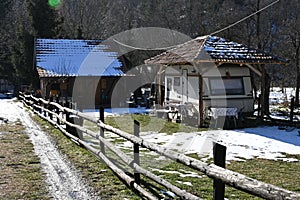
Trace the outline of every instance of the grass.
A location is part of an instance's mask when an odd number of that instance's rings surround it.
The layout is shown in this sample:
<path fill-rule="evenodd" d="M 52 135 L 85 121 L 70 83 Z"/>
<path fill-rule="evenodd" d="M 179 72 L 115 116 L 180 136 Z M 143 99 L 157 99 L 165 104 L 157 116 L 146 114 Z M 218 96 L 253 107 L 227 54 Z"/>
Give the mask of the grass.
<path fill-rule="evenodd" d="M 33 146 L 28 136 L 25 132 L 23 127 L 19 122 L 14 124 L 0 124 L 0 131 L 1 132 L 0 139 L 0 199 L 51 199 L 48 195 L 47 187 L 45 181 L 45 174 L 41 170 L 41 164 L 39 159 L 34 153 Z"/>
<path fill-rule="evenodd" d="M 134 121 L 135 120 L 139 122 L 140 124 L 140 130 L 143 132 L 157 132 L 171 134 L 177 132 L 195 132 L 197 131 L 208 130 L 185 125 L 184 124 L 169 122 L 165 119 L 154 117 L 144 114 L 134 114 L 132 115 L 125 115 L 113 117 L 106 117 L 105 119 L 105 123 L 129 133 L 133 133 Z"/>
<path fill-rule="evenodd" d="M 232 162 L 227 168 L 240 173 L 247 175 L 252 178 L 265 182 L 270 183 L 283 188 L 300 193 L 300 172 L 299 174 L 300 168 L 300 162 L 292 162 L 276 161 L 260 159 L 252 159 L 245 162 Z M 300 160 L 300 155 L 287 155 L 290 157 L 296 158 Z"/>
<path fill-rule="evenodd" d="M 291 162 L 289 163 L 281 161 L 275 161 L 259 159 L 252 159 L 245 162 L 232 162 L 226 166 L 226 168 L 236 172 L 238 172 L 252 178 L 281 187 L 285 189 L 289 190 L 300 193 L 300 184 L 299 180 L 300 162 Z M 152 172 L 164 178 L 173 184 L 179 187 L 204 199 L 212 199 L 213 195 L 213 180 L 205 175 L 195 170 L 189 168 L 181 164 L 174 162 L 169 162 L 169 164 L 158 169 L 163 171 L 157 171 L 155 170 Z M 261 199 L 261 198 L 251 195 L 228 186 L 226 186 L 225 193 L 225 197 L 229 199 Z M 300 159 L 300 155 L 291 155 L 291 157 L 295 157 Z M 199 177 L 196 178 L 194 177 L 188 175 L 198 174 Z M 192 157 L 197 158 L 197 155 L 189 155 Z M 192 186 L 188 185 L 182 183 L 187 183 L 192 184 Z M 174 171 L 180 172 L 175 174 L 174 175 Z"/>

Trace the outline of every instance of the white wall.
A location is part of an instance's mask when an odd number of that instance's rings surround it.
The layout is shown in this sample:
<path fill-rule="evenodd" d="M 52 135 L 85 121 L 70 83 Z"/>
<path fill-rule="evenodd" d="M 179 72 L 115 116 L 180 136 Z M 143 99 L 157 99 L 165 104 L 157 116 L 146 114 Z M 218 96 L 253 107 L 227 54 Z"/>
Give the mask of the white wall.
<path fill-rule="evenodd" d="M 231 107 L 235 107 L 244 112 L 253 112 L 253 102 L 251 81 L 250 72 L 249 68 L 245 66 L 233 65 L 223 65 L 218 67 L 214 67 L 213 65 L 208 68 L 202 68 L 203 74 L 203 90 L 204 106 Z M 181 103 L 189 102 L 195 104 L 195 107 L 198 108 L 197 104 L 199 103 L 199 88 L 198 90 L 199 82 L 198 71 L 202 71 L 201 70 L 189 65 L 182 65 L 178 66 L 171 66 L 165 68 L 165 84 L 167 88 L 167 82 L 169 79 L 169 92 L 166 88 L 165 93 L 165 101 L 169 96 L 169 100 L 174 101 Z M 219 78 L 228 76 L 230 74 L 230 78 L 241 77 L 243 82 L 244 88 L 244 94 L 236 95 L 223 95 L 215 96 L 211 95 L 209 80 L 211 78 Z M 183 73 L 184 68 L 188 70 L 188 75 L 187 79 L 184 78 Z M 187 88 L 187 98 L 183 94 L 186 92 L 182 91 Z M 185 84 L 189 85 L 186 87 Z"/>

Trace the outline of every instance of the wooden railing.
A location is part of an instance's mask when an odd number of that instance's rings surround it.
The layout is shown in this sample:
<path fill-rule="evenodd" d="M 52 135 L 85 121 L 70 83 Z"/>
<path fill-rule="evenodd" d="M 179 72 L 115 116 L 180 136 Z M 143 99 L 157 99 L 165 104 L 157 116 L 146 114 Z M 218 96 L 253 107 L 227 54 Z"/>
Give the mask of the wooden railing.
<path fill-rule="evenodd" d="M 276 186 L 259 181 L 238 173 L 223 168 L 225 163 L 224 155 L 225 147 L 215 144 L 214 150 L 221 149 L 221 151 L 214 151 L 214 156 L 215 164 L 208 164 L 198 160 L 145 140 L 139 136 L 139 123 L 135 120 L 134 127 L 134 135 L 118 129 L 104 123 L 104 110 L 100 108 L 100 119 L 96 119 L 88 116 L 81 112 L 72 109 L 67 106 L 63 106 L 55 102 L 49 101 L 20 93 L 19 97 L 25 105 L 31 108 L 42 118 L 48 121 L 60 130 L 73 141 L 83 146 L 94 154 L 114 171 L 129 187 L 133 188 L 146 198 L 151 199 L 157 199 L 154 195 L 147 191 L 140 185 L 141 175 L 145 176 L 150 179 L 163 186 L 177 195 L 181 199 L 201 199 L 195 195 L 187 192 L 181 189 L 162 178 L 141 167 L 139 159 L 139 147 L 143 147 L 151 151 L 154 151 L 175 161 L 205 174 L 214 180 L 214 199 L 224 199 L 224 184 L 237 189 L 256 196 L 267 199 L 300 199 L 300 194 L 280 188 Z M 105 129 L 133 143 L 134 158 L 130 157 L 105 138 L 104 133 Z M 107 148 L 113 152 L 125 163 L 134 170 L 134 178 L 128 175 L 114 164 L 106 155 L 105 150 Z M 96 124 L 100 129 L 99 133 L 94 132 L 87 129 L 80 125 L 76 124 L 70 119 L 70 115 L 74 115 L 83 120 L 87 120 Z M 97 149 L 87 142 L 82 139 L 74 130 L 75 129 L 81 132 L 99 140 L 100 148 Z"/>

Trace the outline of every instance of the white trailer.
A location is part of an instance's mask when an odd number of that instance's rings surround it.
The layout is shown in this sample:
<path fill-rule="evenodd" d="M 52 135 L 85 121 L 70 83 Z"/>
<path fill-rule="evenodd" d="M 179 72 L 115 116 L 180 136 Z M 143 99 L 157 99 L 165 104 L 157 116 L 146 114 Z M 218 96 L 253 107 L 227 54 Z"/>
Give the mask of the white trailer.
<path fill-rule="evenodd" d="M 238 114 L 244 113 L 253 113 L 254 109 L 254 103 L 253 88 L 251 82 L 251 77 L 249 68 L 247 66 L 243 66 L 230 64 L 221 64 L 223 65 L 212 67 L 209 69 L 205 68 L 204 73 L 199 73 L 201 69 L 196 70 L 194 66 L 188 65 L 169 66 L 165 68 L 164 85 L 165 88 L 164 101 L 165 106 L 169 106 L 170 109 L 178 108 L 180 113 L 182 114 L 181 117 L 186 117 L 190 118 L 194 117 L 198 117 L 201 102 L 199 102 L 199 94 L 201 86 L 202 88 L 202 92 L 203 110 L 204 118 L 209 117 L 215 118 L 225 112 L 226 115 L 238 116 Z M 202 84 L 198 82 L 202 80 Z"/>

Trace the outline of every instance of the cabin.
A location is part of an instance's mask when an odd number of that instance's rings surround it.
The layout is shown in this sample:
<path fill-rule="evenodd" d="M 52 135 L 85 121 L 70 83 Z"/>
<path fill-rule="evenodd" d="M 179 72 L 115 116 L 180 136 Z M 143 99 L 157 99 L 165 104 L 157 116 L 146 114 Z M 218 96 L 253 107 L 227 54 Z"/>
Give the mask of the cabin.
<path fill-rule="evenodd" d="M 159 81 L 163 88 L 160 90 L 161 100 L 160 104 L 174 112 L 179 114 L 174 116 L 184 118 L 189 121 L 195 119 L 198 126 L 203 126 L 204 119 L 231 116 L 237 119 L 239 115 L 246 115 L 253 114 L 254 110 L 254 101 L 255 99 L 253 81 L 253 74 L 257 75 L 261 78 L 262 92 L 264 94 L 265 75 L 264 64 L 286 64 L 285 60 L 269 54 L 260 50 L 247 47 L 247 46 L 220 37 L 208 36 L 198 37 L 175 47 L 161 54 L 146 60 L 145 63 L 159 68 L 160 73 Z"/>
<path fill-rule="evenodd" d="M 44 39 L 40 38 L 35 40 L 35 61 L 40 80 L 40 86 L 42 97 L 47 98 L 53 96 L 70 99 L 82 108 L 93 108 L 101 106 L 108 107 L 110 104 L 113 87 L 119 79 L 125 75 L 125 71 L 127 70 L 118 54 L 109 43 L 98 40 L 55 39 Z"/>

